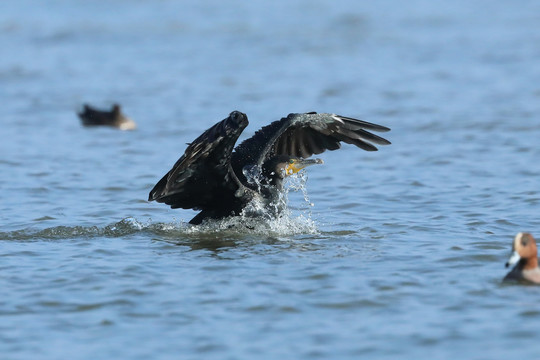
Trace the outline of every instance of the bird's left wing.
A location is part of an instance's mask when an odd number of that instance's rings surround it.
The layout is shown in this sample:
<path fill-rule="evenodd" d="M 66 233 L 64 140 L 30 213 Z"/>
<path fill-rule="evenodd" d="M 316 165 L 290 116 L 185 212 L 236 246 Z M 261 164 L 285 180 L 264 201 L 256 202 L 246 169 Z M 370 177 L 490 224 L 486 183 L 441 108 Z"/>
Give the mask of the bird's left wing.
<path fill-rule="evenodd" d="M 304 158 L 330 150 L 336 150 L 340 148 L 342 142 L 352 144 L 367 151 L 374 151 L 378 149 L 372 144 L 384 145 L 391 144 L 388 140 L 373 134 L 369 131 L 383 132 L 390 131 L 387 127 L 352 118 L 334 114 L 314 113 L 293 113 L 282 119 L 274 122 L 256 132 L 254 136 L 246 140 L 238 146 L 233 154 L 233 163 L 256 164 L 261 165 L 265 160 L 277 155 L 286 155 Z"/>

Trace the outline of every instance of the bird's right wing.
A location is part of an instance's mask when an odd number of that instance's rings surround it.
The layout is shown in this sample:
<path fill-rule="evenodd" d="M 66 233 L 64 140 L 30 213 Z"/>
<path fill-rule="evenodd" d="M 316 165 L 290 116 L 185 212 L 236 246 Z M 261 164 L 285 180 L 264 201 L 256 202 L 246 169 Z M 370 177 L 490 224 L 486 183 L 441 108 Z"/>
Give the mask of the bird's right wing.
<path fill-rule="evenodd" d="M 172 168 L 155 186 L 150 192 L 149 201 L 154 201 L 165 203 L 174 208 L 190 208 L 203 210 L 214 207 L 217 199 L 223 199 L 224 195 L 234 196 L 243 186 L 231 169 L 230 160 L 232 150 L 243 129 L 248 125 L 247 117 L 239 112 L 233 112 L 227 118 L 208 129 L 189 145 L 185 152 Z"/>

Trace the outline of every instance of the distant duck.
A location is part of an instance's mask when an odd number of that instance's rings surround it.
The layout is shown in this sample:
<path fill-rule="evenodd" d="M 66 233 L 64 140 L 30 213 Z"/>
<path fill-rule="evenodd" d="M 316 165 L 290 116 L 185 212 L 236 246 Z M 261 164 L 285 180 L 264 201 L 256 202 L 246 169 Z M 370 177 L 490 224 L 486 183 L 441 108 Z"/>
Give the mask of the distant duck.
<path fill-rule="evenodd" d="M 121 130 L 134 130 L 136 126 L 135 122 L 131 119 L 124 115 L 121 111 L 120 105 L 114 104 L 111 110 L 109 111 L 98 110 L 84 103 L 83 111 L 78 114 L 84 126 L 109 126 L 118 128 Z"/>
<path fill-rule="evenodd" d="M 511 257 L 506 263 L 506 267 L 515 266 L 506 276 L 503 280 L 522 280 L 536 284 L 540 284 L 540 268 L 538 267 L 537 248 L 535 240 L 531 234 L 527 233 L 520 233 L 515 236 L 513 243 L 513 251 Z"/>

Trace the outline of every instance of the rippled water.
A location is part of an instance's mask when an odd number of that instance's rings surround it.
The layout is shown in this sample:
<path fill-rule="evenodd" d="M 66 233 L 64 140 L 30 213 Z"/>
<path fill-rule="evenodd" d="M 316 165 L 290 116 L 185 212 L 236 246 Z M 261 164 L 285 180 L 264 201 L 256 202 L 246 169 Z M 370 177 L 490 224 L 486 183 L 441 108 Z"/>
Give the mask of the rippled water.
<path fill-rule="evenodd" d="M 190 359 L 341 359 L 450 358 L 485 359 L 536 358 L 539 350 L 540 287 L 501 284 L 514 233 L 539 229 L 540 121 L 540 4 L 534 1 L 381 2 L 331 1 L 224 2 L 128 1 L 24 1 L 3 4 L 0 13 L 0 97 L 2 101 L 0 160 L 0 350 L 3 359 L 55 358 Z M 186 223 L 195 213 L 146 202 L 148 192 L 184 151 L 186 143 L 234 109 L 247 113 L 251 123 L 245 135 L 291 112 L 335 112 L 392 127 L 387 136 L 393 144 L 370 154 L 346 145 L 340 151 L 321 154 L 326 164 L 309 168 L 307 184 L 292 183 L 289 195 L 291 214 L 279 220 L 238 226 L 231 220 L 194 228 Z M 85 102 L 104 107 L 117 101 L 139 125 L 137 132 L 82 128 L 74 112 Z"/>

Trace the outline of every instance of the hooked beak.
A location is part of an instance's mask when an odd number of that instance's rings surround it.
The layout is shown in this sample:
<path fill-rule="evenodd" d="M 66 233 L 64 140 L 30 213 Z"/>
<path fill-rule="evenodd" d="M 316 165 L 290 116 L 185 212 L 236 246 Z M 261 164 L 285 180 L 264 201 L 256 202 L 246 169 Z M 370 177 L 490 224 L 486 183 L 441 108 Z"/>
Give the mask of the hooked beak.
<path fill-rule="evenodd" d="M 509 267 L 514 265 L 520 261 L 521 257 L 517 252 L 518 251 L 513 251 L 510 257 L 504 266 Z"/>
<path fill-rule="evenodd" d="M 301 170 L 308 166 L 318 164 L 323 164 L 323 160 L 321 159 L 297 159 L 290 163 L 288 164 L 286 168 L 286 173 L 287 175 L 291 175 L 297 173 Z"/>

